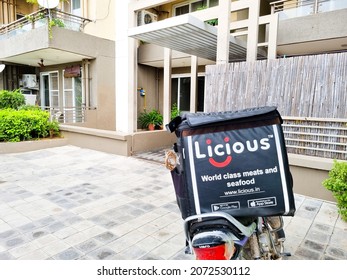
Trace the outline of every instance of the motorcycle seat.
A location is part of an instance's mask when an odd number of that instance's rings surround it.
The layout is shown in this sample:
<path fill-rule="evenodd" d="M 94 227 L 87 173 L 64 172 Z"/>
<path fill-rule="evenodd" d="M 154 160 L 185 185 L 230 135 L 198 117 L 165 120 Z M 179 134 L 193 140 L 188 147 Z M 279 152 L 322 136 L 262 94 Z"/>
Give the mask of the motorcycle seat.
<path fill-rule="evenodd" d="M 240 230 L 240 229 L 227 220 L 222 218 L 205 218 L 200 221 L 201 220 L 194 220 L 190 222 L 189 231 L 191 236 L 195 235 L 197 233 L 206 231 L 221 230 L 229 230 L 233 235 L 239 239 L 243 239 L 245 237 L 244 235 Z M 244 226 L 248 226 L 250 225 L 257 220 L 256 217 L 243 217 L 241 218 L 237 218 L 239 222 L 241 222 Z"/>

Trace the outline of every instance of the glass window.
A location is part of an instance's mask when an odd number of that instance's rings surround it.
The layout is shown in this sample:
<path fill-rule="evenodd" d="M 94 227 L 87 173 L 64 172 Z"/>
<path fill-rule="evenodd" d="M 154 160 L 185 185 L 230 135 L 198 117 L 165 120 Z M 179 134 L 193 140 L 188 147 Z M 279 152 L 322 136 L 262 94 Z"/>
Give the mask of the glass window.
<path fill-rule="evenodd" d="M 198 1 L 191 4 L 191 12 L 193 12 L 203 8 L 207 8 L 208 6 L 207 0 L 203 0 L 205 1 Z"/>
<path fill-rule="evenodd" d="M 74 0 L 72 1 L 71 2 L 71 6 L 72 14 L 79 16 L 82 16 L 81 8 L 81 4 L 80 2 L 82 1 L 78 0 Z"/>
<path fill-rule="evenodd" d="M 171 104 L 177 104 L 178 109 L 181 111 L 190 111 L 190 97 L 191 77 L 179 77 L 177 78 L 172 78 L 171 99 Z M 204 88 L 205 76 L 198 76 L 197 92 L 198 90 L 197 97 L 197 111 L 204 111 Z"/>
<path fill-rule="evenodd" d="M 178 15 L 186 14 L 192 12 L 197 11 L 200 9 L 205 8 L 218 6 L 219 2 L 218 0 L 201 0 L 199 1 L 191 1 L 187 4 L 184 4 L 179 6 L 175 6 L 174 8 L 174 12 L 175 16 L 180 16 Z"/>
<path fill-rule="evenodd" d="M 219 5 L 219 0 L 210 0 L 209 3 L 209 7 L 214 7 Z"/>
<path fill-rule="evenodd" d="M 189 5 L 190 4 L 178 7 L 175 8 L 175 15 L 178 16 L 180 15 L 189 13 Z"/>

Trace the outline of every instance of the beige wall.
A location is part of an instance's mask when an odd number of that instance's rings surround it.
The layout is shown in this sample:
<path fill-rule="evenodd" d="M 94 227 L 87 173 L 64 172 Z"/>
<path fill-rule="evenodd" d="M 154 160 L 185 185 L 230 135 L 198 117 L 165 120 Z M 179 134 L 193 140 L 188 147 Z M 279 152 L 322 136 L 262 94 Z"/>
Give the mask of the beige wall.
<path fill-rule="evenodd" d="M 96 120 L 97 125 L 95 128 L 111 130 L 115 130 L 115 96 L 114 65 L 114 61 L 107 56 L 100 56 L 91 64 L 91 82 L 92 86 L 91 91 L 91 95 L 96 96 L 97 111 Z"/>
<path fill-rule="evenodd" d="M 114 75 L 115 47 L 113 41 L 100 38 L 96 39 L 95 37 L 90 35 L 57 28 L 54 28 L 53 38 L 49 42 L 50 46 L 55 48 L 77 53 L 96 58 L 90 60 L 89 68 L 90 90 L 90 106 L 98 108 L 96 111 L 88 112 L 87 119 L 87 123 L 83 125 L 86 126 L 102 129 L 111 130 L 115 130 L 115 84 Z M 65 67 L 77 64 L 81 65 L 83 61 L 76 61 L 68 64 L 45 67 L 44 71 L 48 71 L 59 70 L 62 78 L 62 71 Z M 61 83 L 60 89 L 63 88 Z M 62 95 L 62 90 L 60 94 Z"/>
<path fill-rule="evenodd" d="M 318 198 L 329 201 L 336 201 L 332 195 L 331 192 L 326 189 L 322 184 L 323 180 L 328 179 L 328 170 L 322 170 L 302 167 L 300 166 L 295 166 L 291 165 L 290 168 L 293 177 L 294 185 L 293 187 L 294 193 L 300 194 L 311 197 Z"/>
<path fill-rule="evenodd" d="M 16 13 L 19 14 L 24 15 L 32 13 L 37 10 L 38 10 L 38 6 L 36 5 L 31 5 L 26 2 L 26 0 L 17 0 L 16 7 Z"/>
<path fill-rule="evenodd" d="M 153 109 L 159 109 L 159 75 L 160 69 L 148 66 L 143 65 L 139 65 L 138 70 L 138 88 L 143 88 L 145 91 L 145 97 L 140 96 L 140 92 L 138 90 L 136 94 L 137 96 L 137 108 L 138 112 L 142 112 L 145 108 L 148 112 Z"/>
<path fill-rule="evenodd" d="M 90 19 L 94 22 L 88 24 L 85 28 L 85 33 L 106 39 L 115 40 L 115 26 L 116 22 L 115 17 L 115 0 L 89 0 L 87 6 L 85 10 L 88 14 L 83 16 Z"/>

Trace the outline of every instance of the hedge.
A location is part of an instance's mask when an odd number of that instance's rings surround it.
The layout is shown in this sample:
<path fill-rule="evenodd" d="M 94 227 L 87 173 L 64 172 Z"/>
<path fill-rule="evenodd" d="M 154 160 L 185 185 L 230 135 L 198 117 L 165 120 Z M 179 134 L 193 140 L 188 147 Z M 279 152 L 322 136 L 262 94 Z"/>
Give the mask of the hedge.
<path fill-rule="evenodd" d="M 21 106 L 25 105 L 25 98 L 23 94 L 18 89 L 13 91 L 1 90 L 0 93 L 0 109 L 4 109 L 8 108 L 17 109 Z"/>
<path fill-rule="evenodd" d="M 53 122 L 49 121 L 49 113 L 45 111 L 39 110 L 24 110 L 4 109 L 0 111 L 0 142 L 8 141 L 11 142 L 16 142 L 40 138 L 44 138 L 50 135 L 50 136 L 59 134 L 59 124 L 55 121 Z"/>

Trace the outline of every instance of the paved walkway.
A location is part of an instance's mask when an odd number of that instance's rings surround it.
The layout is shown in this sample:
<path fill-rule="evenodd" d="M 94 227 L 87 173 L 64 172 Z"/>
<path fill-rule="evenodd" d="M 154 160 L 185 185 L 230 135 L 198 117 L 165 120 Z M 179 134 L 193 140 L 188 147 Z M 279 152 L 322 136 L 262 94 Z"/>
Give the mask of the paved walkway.
<path fill-rule="evenodd" d="M 164 158 L 164 153 L 147 153 L 132 157 L 124 157 L 71 146 L 59 147 L 25 153 L 11 154 L 0 154 L 0 260 L 10 260 L 15 259 L 34 260 L 54 259 L 58 260 L 75 259 L 194 259 L 191 255 L 183 254 L 184 238 L 180 214 L 176 205 L 170 174 L 160 162 Z M 338 217 L 335 204 L 317 200 L 299 195 L 295 195 L 297 211 L 295 217 L 286 218 L 285 223 L 287 238 L 286 249 L 292 253 L 291 259 L 347 259 L 347 224 Z"/>

